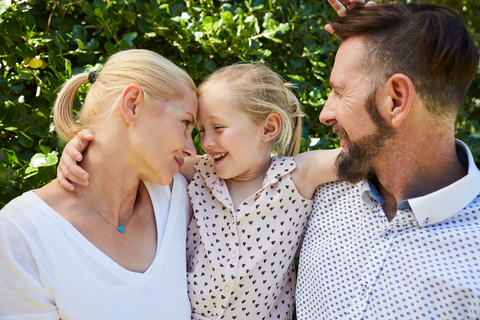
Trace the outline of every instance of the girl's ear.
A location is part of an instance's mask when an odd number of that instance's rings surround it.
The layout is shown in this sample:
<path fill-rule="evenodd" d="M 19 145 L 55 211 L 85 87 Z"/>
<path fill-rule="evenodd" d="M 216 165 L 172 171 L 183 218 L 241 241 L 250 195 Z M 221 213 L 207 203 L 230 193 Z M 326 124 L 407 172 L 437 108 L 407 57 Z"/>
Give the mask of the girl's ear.
<path fill-rule="evenodd" d="M 263 122 L 262 137 L 262 141 L 266 142 L 270 142 L 272 140 L 280 133 L 281 125 L 281 119 L 278 113 L 272 112 L 267 117 Z"/>
<path fill-rule="evenodd" d="M 124 88 L 119 98 L 120 108 L 121 113 L 124 119 L 126 124 L 134 124 L 138 116 L 138 107 L 144 103 L 144 94 L 143 90 L 139 85 L 135 84 L 131 84 Z"/>

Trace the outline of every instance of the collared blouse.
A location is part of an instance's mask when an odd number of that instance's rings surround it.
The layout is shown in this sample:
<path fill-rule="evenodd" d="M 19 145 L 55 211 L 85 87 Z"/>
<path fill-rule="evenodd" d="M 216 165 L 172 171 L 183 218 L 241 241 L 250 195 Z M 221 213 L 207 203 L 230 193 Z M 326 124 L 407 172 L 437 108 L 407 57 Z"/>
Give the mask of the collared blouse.
<path fill-rule="evenodd" d="M 291 319 L 293 311 L 295 288 L 294 257 L 300 243 L 311 209 L 312 201 L 300 196 L 290 174 L 296 167 L 293 157 L 274 157 L 264 179 L 262 188 L 239 205 L 235 211 L 225 181 L 217 176 L 212 159 L 206 154 L 196 166 L 197 171 L 188 189 L 193 208 L 193 217 L 187 230 L 187 268 L 188 290 L 192 306 L 192 319 Z"/>

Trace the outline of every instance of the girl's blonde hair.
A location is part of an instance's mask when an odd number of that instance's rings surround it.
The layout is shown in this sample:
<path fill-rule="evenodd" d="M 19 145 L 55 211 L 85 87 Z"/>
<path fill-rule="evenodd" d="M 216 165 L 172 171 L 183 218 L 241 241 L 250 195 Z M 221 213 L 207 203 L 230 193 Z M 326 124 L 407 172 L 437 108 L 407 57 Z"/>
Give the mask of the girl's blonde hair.
<path fill-rule="evenodd" d="M 262 121 L 266 119 L 269 114 L 275 112 L 281 117 L 281 125 L 280 132 L 273 142 L 272 149 L 280 156 L 292 156 L 299 153 L 300 143 L 302 128 L 302 118 L 304 114 L 301 110 L 299 101 L 290 89 L 296 87 L 292 84 L 287 82 L 276 73 L 266 66 L 261 64 L 236 64 L 217 70 L 211 75 L 199 86 L 198 90 L 199 96 L 206 90 L 223 90 L 221 94 L 228 94 L 232 99 L 235 106 L 239 108 L 248 115 L 254 124 L 258 124 Z"/>
<path fill-rule="evenodd" d="M 114 106 L 106 103 L 116 94 L 120 93 L 128 84 L 137 84 L 144 90 L 144 98 L 147 103 L 153 99 L 181 97 L 182 92 L 189 89 L 196 90 L 194 82 L 185 71 L 181 69 L 164 57 L 151 51 L 141 50 L 135 50 L 121 51 L 111 56 L 106 63 L 89 90 L 84 104 L 76 118 L 73 117 L 73 105 L 76 94 L 79 88 L 88 81 L 89 73 L 78 74 L 67 81 L 63 86 L 56 100 L 53 110 L 54 120 L 57 132 L 62 139 L 69 140 L 76 136 L 80 130 L 88 127 L 96 119 L 102 120 L 112 113 Z"/>

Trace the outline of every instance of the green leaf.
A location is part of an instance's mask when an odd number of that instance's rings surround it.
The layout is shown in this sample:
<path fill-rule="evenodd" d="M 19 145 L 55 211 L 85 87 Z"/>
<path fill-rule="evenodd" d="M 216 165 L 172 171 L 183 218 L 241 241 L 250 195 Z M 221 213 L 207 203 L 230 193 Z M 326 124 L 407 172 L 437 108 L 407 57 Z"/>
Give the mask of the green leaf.
<path fill-rule="evenodd" d="M 31 31 L 35 28 L 36 24 L 35 19 L 31 13 L 27 11 L 24 14 L 25 27 L 27 31 Z"/>
<path fill-rule="evenodd" d="M 35 167 L 29 167 L 25 170 L 25 174 L 23 178 L 25 179 L 30 177 L 38 173 L 39 171 L 39 169 Z"/>
<path fill-rule="evenodd" d="M 222 19 L 225 23 L 230 24 L 234 23 L 233 19 L 233 15 L 230 11 L 226 11 L 222 13 L 221 16 Z"/>
<path fill-rule="evenodd" d="M 95 50 L 99 48 L 100 44 L 100 43 L 96 38 L 92 38 L 85 46 L 87 50 Z"/>
<path fill-rule="evenodd" d="M 67 43 L 61 34 L 57 31 L 55 38 L 55 41 L 58 47 L 65 50 L 69 50 L 69 47 Z"/>
<path fill-rule="evenodd" d="M 17 108 L 15 104 L 10 101 L 8 101 L 4 104 L 0 104 L 0 121 L 5 124 L 11 123 L 11 122 L 15 117 L 17 112 Z"/>
<path fill-rule="evenodd" d="M 32 187 L 33 188 L 38 188 L 54 179 L 56 174 L 56 170 L 55 166 L 50 166 L 48 167 L 42 167 L 38 168 L 38 172 L 34 175 L 26 179 L 26 183 L 27 181 Z"/>
<path fill-rule="evenodd" d="M 122 40 L 129 41 L 131 42 L 133 40 L 137 37 L 137 32 L 129 32 L 131 33 L 124 34 L 122 38 Z"/>
<path fill-rule="evenodd" d="M 12 166 L 19 165 L 20 165 L 20 163 L 18 159 L 15 151 L 4 148 L 2 148 L 3 153 L 4 153 L 8 163 Z"/>
<path fill-rule="evenodd" d="M 23 82 L 19 82 L 21 83 L 12 83 L 10 86 L 10 90 L 16 91 L 17 93 L 23 90 L 24 88 L 25 90 L 25 85 L 24 87 Z"/>
<path fill-rule="evenodd" d="M 24 58 L 28 58 L 31 59 L 35 57 L 36 56 L 36 52 L 34 48 L 29 45 L 24 43 L 19 43 L 21 44 L 17 44 L 16 50 L 17 54 Z"/>
<path fill-rule="evenodd" d="M 11 4 L 11 0 L 0 0 L 0 15 L 4 13 L 10 6 Z"/>
<path fill-rule="evenodd" d="M 79 49 L 81 50 L 85 50 L 85 46 L 81 40 L 79 39 L 75 39 L 75 40 L 77 44 Z"/>
<path fill-rule="evenodd" d="M 140 19 L 137 24 L 139 30 L 144 33 L 148 33 L 155 32 L 156 30 L 155 26 L 145 20 L 141 19 Z"/>
<path fill-rule="evenodd" d="M 101 0 L 94 0 L 94 6 L 99 9 L 100 9 L 102 14 L 105 13 L 105 12 L 107 8 L 107 3 Z"/>
<path fill-rule="evenodd" d="M 16 42 L 21 42 L 23 41 L 23 37 L 21 32 L 17 25 L 13 23 L 10 23 L 6 25 L 7 34 L 11 39 L 12 40 Z"/>
<path fill-rule="evenodd" d="M 48 56 L 49 63 L 53 66 L 54 70 L 56 70 L 60 65 L 60 60 L 59 60 L 57 52 L 53 51 L 49 51 Z"/>
<path fill-rule="evenodd" d="M 83 26 L 79 25 L 74 25 L 73 28 L 73 33 L 72 31 L 73 38 L 72 36 L 73 40 L 79 39 L 82 43 L 85 43 L 87 40 L 87 33 L 86 29 Z"/>
<path fill-rule="evenodd" d="M 260 50 L 259 53 L 259 57 L 265 58 L 266 57 L 270 57 L 272 53 L 269 49 L 264 49 L 266 50 Z"/>
<path fill-rule="evenodd" d="M 116 48 L 115 45 L 110 42 L 106 42 L 104 46 L 108 53 L 111 54 L 115 53 L 116 52 Z"/>
<path fill-rule="evenodd" d="M 34 144 L 34 140 L 29 136 L 26 133 L 22 132 L 18 132 L 18 139 L 20 144 L 24 147 L 28 148 L 32 146 Z"/>
<path fill-rule="evenodd" d="M 47 154 L 51 152 L 51 147 L 50 145 L 45 143 L 45 139 L 40 139 L 39 143 L 38 144 L 40 149 L 43 153 Z"/>
<path fill-rule="evenodd" d="M 58 157 L 54 154 L 52 153 L 46 154 L 40 153 L 36 153 L 31 159 L 29 166 L 37 168 L 40 167 L 54 166 L 58 161 Z"/>
<path fill-rule="evenodd" d="M 82 1 L 80 4 L 81 7 L 85 13 L 89 16 L 95 16 L 95 12 L 92 6 L 86 1 Z"/>
<path fill-rule="evenodd" d="M 65 68 L 66 74 L 68 78 L 72 76 L 72 65 L 70 60 L 64 58 L 65 66 Z"/>
<path fill-rule="evenodd" d="M 14 186 L 16 181 L 19 179 L 18 174 L 16 174 L 16 171 L 10 168 L 2 167 L 0 167 L 0 185 L 4 187 L 7 186 Z"/>

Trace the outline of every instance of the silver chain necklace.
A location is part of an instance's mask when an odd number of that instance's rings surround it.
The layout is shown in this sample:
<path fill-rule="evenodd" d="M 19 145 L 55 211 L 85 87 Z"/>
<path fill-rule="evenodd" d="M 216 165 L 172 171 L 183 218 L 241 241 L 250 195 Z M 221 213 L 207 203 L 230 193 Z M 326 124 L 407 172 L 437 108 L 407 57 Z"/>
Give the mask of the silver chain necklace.
<path fill-rule="evenodd" d="M 77 183 L 76 186 L 76 187 L 78 191 L 82 197 L 93 210 L 97 213 L 106 221 L 111 225 L 116 228 L 119 232 L 124 233 L 125 229 L 126 226 L 132 217 L 135 211 L 135 204 L 133 210 L 130 216 L 124 224 L 123 226 L 116 226 L 112 223 L 101 213 L 97 210 L 95 208 L 85 197 L 78 187 Z"/>

